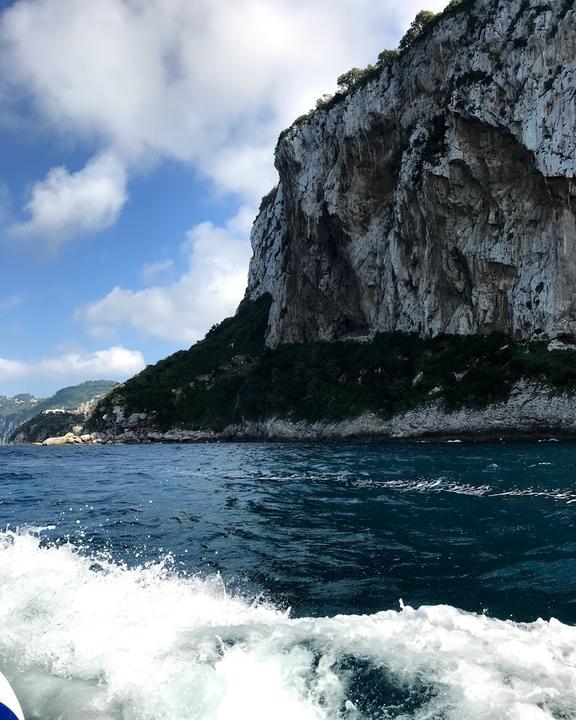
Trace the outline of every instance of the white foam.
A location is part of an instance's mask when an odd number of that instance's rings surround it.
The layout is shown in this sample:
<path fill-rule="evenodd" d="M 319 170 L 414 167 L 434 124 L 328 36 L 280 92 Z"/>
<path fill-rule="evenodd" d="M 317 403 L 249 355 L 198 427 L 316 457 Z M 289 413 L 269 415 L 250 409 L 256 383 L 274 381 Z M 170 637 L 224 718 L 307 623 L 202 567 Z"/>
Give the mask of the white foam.
<path fill-rule="evenodd" d="M 404 493 L 411 493 L 413 492 L 426 494 L 431 493 L 435 494 L 444 493 L 475 496 L 480 497 L 492 494 L 492 487 L 489 485 L 476 485 L 453 480 L 446 477 L 441 477 L 437 478 L 422 478 L 414 479 L 410 478 L 385 481 L 380 483 L 380 487 Z"/>
<path fill-rule="evenodd" d="M 553 488 L 542 490 L 531 487 L 523 488 L 514 488 L 498 491 L 492 486 L 488 484 L 481 484 L 477 485 L 463 482 L 445 477 L 437 478 L 400 479 L 381 482 L 378 487 L 403 493 L 439 494 L 443 493 L 481 497 L 531 497 L 547 499 L 568 504 L 576 503 L 576 493 L 574 489 Z"/>
<path fill-rule="evenodd" d="M 553 620 L 525 625 L 505 622 L 443 606 L 384 612 L 370 616 L 291 619 L 287 613 L 271 606 L 227 595 L 219 578 L 209 581 L 175 576 L 166 563 L 133 569 L 82 555 L 70 546 L 44 548 L 36 535 L 0 533 L 0 653 L 7 676 L 14 685 L 28 719 L 55 720 L 323 720 L 395 717 L 404 720 L 549 720 L 576 717 L 576 629 Z M 379 676 L 390 678 L 399 690 L 421 692 L 421 698 L 409 711 L 385 714 L 385 707 L 363 709 L 349 659 L 368 664 Z"/>

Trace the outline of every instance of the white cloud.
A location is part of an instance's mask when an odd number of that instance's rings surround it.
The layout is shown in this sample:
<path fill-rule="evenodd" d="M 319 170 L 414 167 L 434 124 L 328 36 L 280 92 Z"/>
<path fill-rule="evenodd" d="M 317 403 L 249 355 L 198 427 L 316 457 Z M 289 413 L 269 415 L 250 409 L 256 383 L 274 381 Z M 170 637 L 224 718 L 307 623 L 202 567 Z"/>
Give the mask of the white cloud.
<path fill-rule="evenodd" d="M 234 312 L 243 295 L 246 284 L 246 270 L 250 254 L 250 246 L 246 239 L 253 215 L 252 209 L 244 208 L 224 227 L 217 227 L 207 221 L 189 230 L 183 249 L 188 254 L 188 269 L 176 282 L 166 285 L 134 290 L 117 287 L 104 297 L 77 310 L 75 317 L 97 337 L 106 336 L 118 328 L 127 327 L 135 328 L 144 334 L 162 340 L 184 344 L 190 344 L 202 337 L 210 326 Z"/>
<path fill-rule="evenodd" d="M 60 380 L 64 382 L 78 382 L 91 379 L 125 379 L 141 371 L 146 364 L 142 353 L 126 349 L 122 347 L 113 347 L 108 349 L 89 353 L 71 353 L 30 363 L 22 362 L 0 358 L 0 382 L 6 382 L 28 378 L 32 378 L 35 382 L 39 379 L 54 380 Z"/>
<path fill-rule="evenodd" d="M 71 174 L 65 166 L 52 168 L 45 179 L 34 184 L 31 190 L 31 196 L 25 208 L 31 217 L 26 221 L 14 224 L 10 227 L 10 235 L 20 238 L 35 238 L 52 250 L 56 250 L 65 241 L 99 231 L 111 226 L 116 220 L 126 200 L 126 173 L 122 164 L 113 156 L 108 153 L 93 158 L 82 170 Z"/>
<path fill-rule="evenodd" d="M 141 268 L 141 274 L 144 281 L 148 282 L 160 275 L 164 274 L 174 266 L 174 262 L 170 258 L 165 260 L 151 263 L 144 263 Z"/>
<path fill-rule="evenodd" d="M 26 92 L 54 131 L 98 141 L 103 150 L 110 150 L 130 164 L 166 157 L 193 164 L 215 181 L 221 190 L 237 192 L 252 202 L 274 183 L 272 152 L 278 132 L 334 85 L 337 75 L 350 67 L 373 61 L 382 48 L 395 46 L 403 29 L 421 7 L 421 0 L 284 0 L 101 0 L 92 3 L 73 0 L 18 0 L 1 15 L 0 32 L 0 98 Z M 427 0 L 430 9 L 442 9 L 447 0 Z"/>
<path fill-rule="evenodd" d="M 64 376 L 89 377 L 129 377 L 142 370 L 146 366 L 142 352 L 129 350 L 118 346 L 111 348 L 90 353 L 72 353 L 40 361 L 33 369 L 49 377 Z"/>
<path fill-rule="evenodd" d="M 0 381 L 16 379 L 26 375 L 27 366 L 23 363 L 12 361 L 2 358 L 0 358 Z"/>
<path fill-rule="evenodd" d="M 212 181 L 217 191 L 236 193 L 240 204 L 255 206 L 276 181 L 272 152 L 279 132 L 314 104 L 316 98 L 333 88 L 338 75 L 353 66 L 373 62 L 381 49 L 395 47 L 403 31 L 422 5 L 422 0 L 245 0 L 100 0 L 91 3 L 74 0 L 16 0 L 0 17 L 0 105 L 22 97 L 30 99 L 44 131 L 96 147 L 100 157 L 117 158 L 117 173 L 96 202 L 92 193 L 79 193 L 90 167 L 100 167 L 98 158 L 77 174 L 53 169 L 47 179 L 35 186 L 28 208 L 31 220 L 18 226 L 17 234 L 42 236 L 52 248 L 70 238 L 113 223 L 125 199 L 125 173 L 132 174 L 162 158 L 188 164 Z M 140 289 L 114 288 L 108 295 L 79 309 L 75 316 L 96 334 L 104 335 L 122 327 L 136 328 L 146 335 L 180 343 L 192 343 L 212 324 L 233 311 L 243 292 L 250 253 L 247 224 L 232 218 L 223 228 L 205 222 L 189 232 L 189 267 L 177 282 Z M 439 11 L 448 0 L 426 0 L 426 7 Z M 81 195 L 82 203 L 68 201 Z"/>

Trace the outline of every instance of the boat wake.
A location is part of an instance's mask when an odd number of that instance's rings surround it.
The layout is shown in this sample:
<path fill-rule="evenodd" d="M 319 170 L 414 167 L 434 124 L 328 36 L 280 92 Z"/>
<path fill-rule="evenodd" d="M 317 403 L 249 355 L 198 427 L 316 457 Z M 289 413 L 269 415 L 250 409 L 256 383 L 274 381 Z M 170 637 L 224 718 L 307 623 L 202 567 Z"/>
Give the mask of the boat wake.
<path fill-rule="evenodd" d="M 290 613 L 265 602 L 228 595 L 218 575 L 210 580 L 177 575 L 166 561 L 132 569 L 101 557 L 92 557 L 71 545 L 45 546 L 38 532 L 0 532 L 0 667 L 14 686 L 29 720 L 278 720 L 546 720 L 576 718 L 576 629 L 554 620 L 522 624 L 471 614 L 446 606 L 399 609 L 368 616 L 338 616 L 330 618 L 290 618 Z"/>

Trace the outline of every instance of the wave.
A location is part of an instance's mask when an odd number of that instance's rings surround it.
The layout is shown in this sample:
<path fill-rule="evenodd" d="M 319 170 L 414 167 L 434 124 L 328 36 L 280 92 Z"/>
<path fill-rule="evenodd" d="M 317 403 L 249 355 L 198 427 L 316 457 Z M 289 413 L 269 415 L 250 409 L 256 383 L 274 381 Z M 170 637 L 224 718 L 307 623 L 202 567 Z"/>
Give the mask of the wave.
<path fill-rule="evenodd" d="M 544 720 L 576 718 L 576 629 L 554 620 L 523 624 L 467 613 L 449 606 L 409 608 L 366 616 L 339 616 L 328 618 L 292 618 L 289 612 L 265 602 L 228 594 L 220 578 L 203 579 L 175 574 L 168 560 L 131 569 L 106 557 L 93 557 L 70 544 L 46 546 L 37 532 L 0 532 L 0 655 L 6 675 L 13 684 L 29 720 L 385 720 Z"/>
<path fill-rule="evenodd" d="M 379 487 L 404 493 L 443 494 L 443 493 L 495 498 L 504 497 L 537 498 L 546 499 L 567 504 L 576 504 L 576 491 L 572 488 L 556 488 L 544 489 L 536 487 L 501 489 L 488 484 L 479 484 L 467 483 L 445 477 L 431 478 L 402 479 L 379 482 Z"/>
<path fill-rule="evenodd" d="M 399 469 L 397 479 L 374 479 L 367 473 L 362 475 L 357 472 L 334 474 L 313 473 L 282 475 L 267 475 L 261 474 L 250 476 L 261 482 L 305 482 L 305 484 L 330 482 L 356 488 L 380 489 L 392 492 L 418 494 L 442 494 L 465 495 L 479 497 L 504 497 L 537 498 L 568 504 L 576 504 L 576 490 L 572 487 L 545 487 L 541 485 L 522 487 L 515 486 L 506 488 L 499 484 L 467 482 L 447 476 L 427 476 L 403 477 Z M 498 473 L 500 466 L 493 462 L 484 469 L 484 473 Z M 555 463 L 539 462 L 529 465 L 529 469 L 544 467 L 553 467 Z M 226 476 L 226 480 L 235 480 L 240 482 L 246 478 L 241 476 Z"/>

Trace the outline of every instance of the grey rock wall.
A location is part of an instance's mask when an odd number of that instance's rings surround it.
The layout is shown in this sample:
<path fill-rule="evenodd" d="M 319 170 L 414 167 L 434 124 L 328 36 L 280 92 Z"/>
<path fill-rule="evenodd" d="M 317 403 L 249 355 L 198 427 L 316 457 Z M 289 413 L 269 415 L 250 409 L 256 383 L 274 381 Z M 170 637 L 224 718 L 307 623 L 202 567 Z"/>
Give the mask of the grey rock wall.
<path fill-rule="evenodd" d="M 317 111 L 307 122 L 296 125 L 278 141 L 276 160 L 281 182 L 255 222 L 252 238 L 253 252 L 247 296 L 254 299 L 268 291 L 273 297 L 267 344 L 370 336 L 379 331 L 399 330 L 424 334 L 507 332 L 520 339 L 576 333 L 576 13 L 573 2 L 562 0 L 478 0 L 473 7 L 443 21 L 379 76 L 327 111 Z"/>

